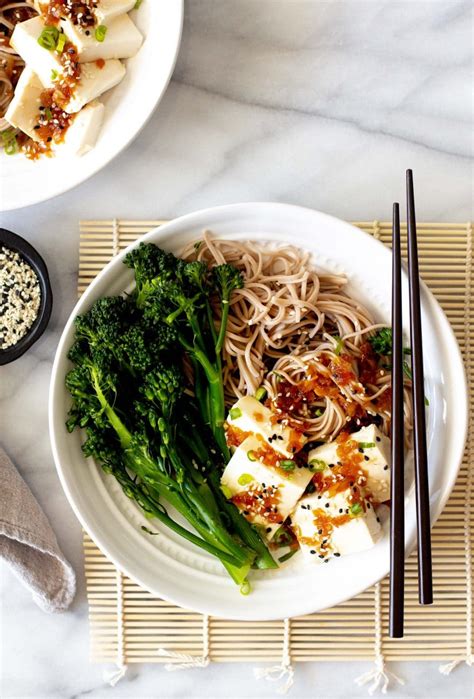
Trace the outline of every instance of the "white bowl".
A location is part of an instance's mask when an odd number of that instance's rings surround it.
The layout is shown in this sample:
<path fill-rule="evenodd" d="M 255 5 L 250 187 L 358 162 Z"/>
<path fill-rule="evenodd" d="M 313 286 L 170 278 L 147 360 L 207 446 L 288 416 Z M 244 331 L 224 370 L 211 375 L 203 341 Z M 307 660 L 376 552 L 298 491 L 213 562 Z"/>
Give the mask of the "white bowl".
<path fill-rule="evenodd" d="M 120 293 L 131 283 L 132 273 L 122 263 L 124 252 L 106 266 L 83 295 L 70 317 L 59 343 L 52 374 L 49 409 L 51 442 L 58 472 L 67 497 L 83 526 L 106 555 L 126 574 L 149 591 L 178 605 L 205 613 L 229 618 L 265 620 L 306 614 L 335 605 L 354 596 L 384 577 L 389 569 L 388 521 L 384 521 L 384 537 L 374 548 L 363 553 L 332 560 L 329 565 L 307 567 L 297 555 L 278 571 L 258 572 L 252 575 L 252 593 L 243 597 L 217 561 L 158 525 L 159 536 L 151 536 L 141 531 L 141 524 L 152 526 L 123 494 L 114 479 L 104 475 L 92 460 L 86 461 L 81 454 L 81 433 L 68 434 L 64 425 L 70 401 L 63 381 L 69 365 L 66 354 L 73 340 L 75 315 L 86 311 L 98 297 Z M 390 323 L 391 253 L 384 245 L 351 225 L 319 212 L 284 204 L 250 203 L 218 207 L 189 214 L 157 229 L 142 238 L 178 253 L 189 241 L 197 239 L 205 228 L 211 229 L 216 236 L 235 239 L 269 240 L 283 244 L 289 243 L 311 251 L 317 266 L 348 276 L 350 293 L 368 307 L 379 321 Z M 439 516 L 454 484 L 463 453 L 467 422 L 467 390 L 460 352 L 448 321 L 431 293 L 422 284 L 422 316 L 424 337 L 426 392 L 430 402 L 427 422 L 431 512 L 433 522 Z M 409 474 L 406 489 L 406 546 L 408 552 L 415 543 L 416 522 L 413 480 Z M 405 322 L 408 318 L 407 277 L 404 281 Z"/>
<path fill-rule="evenodd" d="M 81 183 L 102 169 L 133 140 L 149 119 L 165 91 L 174 68 L 180 43 L 183 19 L 183 0 L 149 0 L 131 15 L 145 39 L 136 56 L 125 61 L 127 72 L 120 84 L 105 94 L 101 100 L 105 105 L 105 117 L 96 146 L 82 157 L 62 155 L 60 149 L 55 157 L 31 161 L 21 154 L 7 156 L 0 148 L 0 211 L 11 210 L 44 201 L 65 192 Z"/>

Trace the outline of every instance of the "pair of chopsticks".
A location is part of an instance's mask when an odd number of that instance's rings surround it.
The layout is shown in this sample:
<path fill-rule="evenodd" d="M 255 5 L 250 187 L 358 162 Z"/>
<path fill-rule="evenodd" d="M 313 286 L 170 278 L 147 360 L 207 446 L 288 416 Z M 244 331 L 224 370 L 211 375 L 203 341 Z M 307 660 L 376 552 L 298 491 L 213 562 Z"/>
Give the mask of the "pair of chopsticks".
<path fill-rule="evenodd" d="M 403 364 L 404 360 L 402 322 L 402 305 L 400 223 L 399 204 L 394 202 L 393 209 L 392 238 L 392 441 L 390 547 L 390 605 L 389 626 L 390 638 L 403 638 L 404 616 L 405 521 L 404 500 L 404 431 Z M 429 491 L 427 459 L 424 383 L 419 270 L 413 180 L 412 170 L 406 171 L 407 219 L 407 235 L 410 323 L 412 385 L 414 416 L 414 450 L 417 524 L 418 578 L 419 601 L 421 605 L 431 604 L 433 599 Z"/>

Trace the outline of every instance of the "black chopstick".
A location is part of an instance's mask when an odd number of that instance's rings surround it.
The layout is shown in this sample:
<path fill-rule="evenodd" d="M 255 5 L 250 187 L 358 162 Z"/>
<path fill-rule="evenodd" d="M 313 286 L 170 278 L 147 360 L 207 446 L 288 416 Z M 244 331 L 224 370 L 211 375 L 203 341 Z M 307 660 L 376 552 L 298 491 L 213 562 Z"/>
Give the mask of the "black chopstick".
<path fill-rule="evenodd" d="M 391 505 L 390 528 L 390 595 L 389 628 L 390 638 L 403 638 L 404 616 L 404 579 L 405 557 L 404 468 L 404 411 L 403 388 L 403 347 L 400 232 L 399 203 L 394 203 L 392 225 L 392 375 L 391 450 Z"/>
<path fill-rule="evenodd" d="M 424 382 L 419 271 L 413 181 L 413 174 L 411 170 L 406 171 L 407 217 L 407 234 L 411 346 L 411 363 L 413 383 L 414 432 L 415 483 L 416 491 L 418 571 L 419 600 L 421 604 L 431 604 L 433 600 L 430 512 L 426 435 Z"/>

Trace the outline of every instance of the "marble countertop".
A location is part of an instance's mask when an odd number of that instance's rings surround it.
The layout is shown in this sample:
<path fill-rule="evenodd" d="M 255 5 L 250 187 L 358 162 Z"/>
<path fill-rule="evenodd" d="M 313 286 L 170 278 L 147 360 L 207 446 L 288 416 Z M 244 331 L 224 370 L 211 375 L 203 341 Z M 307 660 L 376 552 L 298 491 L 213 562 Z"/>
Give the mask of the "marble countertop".
<path fill-rule="evenodd" d="M 349 220 L 389 219 L 393 200 L 403 201 L 404 171 L 410 166 L 415 172 L 419 220 L 464 221 L 472 218 L 472 3 L 452 1 L 191 0 L 187 1 L 183 41 L 173 80 L 157 112 L 136 141 L 106 169 L 74 190 L 46 203 L 0 216 L 0 225 L 22 234 L 36 245 L 48 262 L 56 300 L 49 330 L 29 353 L 12 365 L 0 368 L 0 442 L 15 461 L 52 522 L 61 545 L 78 572 L 79 592 L 70 612 L 52 617 L 42 613 L 6 567 L 1 568 L 3 697 L 13 698 L 134 697 L 275 697 L 275 686 L 255 679 L 250 666 L 226 665 L 169 674 L 157 666 L 133 667 L 113 690 L 103 682 L 102 668 L 88 663 L 88 630 L 80 528 L 64 496 L 53 466 L 47 431 L 47 393 L 52 361 L 59 334 L 75 301 L 78 260 L 78 222 L 80 218 L 166 218 L 208 206 L 248 200 L 274 200 L 310 206 Z M 353 663 L 341 665 L 311 664 L 298 666 L 292 697 L 365 697 L 368 690 L 354 686 L 353 679 L 370 665 Z M 391 689 L 392 697 L 467 697 L 472 695 L 472 678 L 467 667 L 460 667 L 450 678 L 442 677 L 433 663 L 409 663 L 393 669 L 404 677 L 407 685 Z"/>

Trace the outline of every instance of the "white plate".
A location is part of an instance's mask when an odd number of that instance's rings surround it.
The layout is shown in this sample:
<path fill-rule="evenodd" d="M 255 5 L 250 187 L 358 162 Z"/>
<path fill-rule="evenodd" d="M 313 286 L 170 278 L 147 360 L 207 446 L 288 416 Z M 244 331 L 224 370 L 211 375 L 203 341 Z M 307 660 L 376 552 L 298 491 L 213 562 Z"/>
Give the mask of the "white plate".
<path fill-rule="evenodd" d="M 75 308 L 61 338 L 53 367 L 49 409 L 51 441 L 58 472 L 68 498 L 82 524 L 104 552 L 121 570 L 153 593 L 181 606 L 205 613 L 231 618 L 263 620 L 305 614 L 335 605 L 359 593 L 386 575 L 389 568 L 389 543 L 385 521 L 385 536 L 374 548 L 366 552 L 333 560 L 328 565 L 308 567 L 296 556 L 277 572 L 259 572 L 252 576 L 252 594 L 243 597 L 217 561 L 159 526 L 160 536 L 151 536 L 141 531 L 140 524 L 150 524 L 121 492 L 115 481 L 102 473 L 92 460 L 85 462 L 80 449 L 81 436 L 77 430 L 72 436 L 65 431 L 64 422 L 70 401 L 64 386 L 64 377 L 70 365 L 65 355 L 72 342 L 74 317 L 87 309 L 98 296 L 118 294 L 131 283 L 132 274 L 122 263 L 124 252 L 105 268 L 87 290 Z M 177 253 L 190 241 L 197 239 L 206 227 L 219 236 L 234 239 L 270 240 L 280 244 L 290 243 L 313 252 L 317 266 L 339 273 L 346 273 L 350 281 L 349 291 L 370 309 L 380 321 L 390 322 L 391 253 L 377 240 L 346 223 L 316 211 L 281 204 L 251 203 L 219 207 L 187 215 L 157 229 L 143 237 Z M 431 293 L 422 286 L 422 313 L 425 355 L 426 392 L 430 402 L 428 414 L 428 446 L 432 519 L 438 517 L 454 484 L 464 448 L 467 418 L 467 393 L 462 361 L 455 338 L 446 318 Z M 409 475 L 406 490 L 406 545 L 410 550 L 415 541 L 415 505 L 412 479 Z M 404 304 L 407 309 L 407 292 L 404 288 Z"/>
<path fill-rule="evenodd" d="M 31 161 L 21 154 L 6 156 L 0 148 L 0 211 L 11 210 L 44 201 L 65 192 L 86 180 L 105 166 L 131 142 L 150 117 L 165 91 L 174 68 L 180 43 L 183 18 L 183 0 L 145 0 L 138 11 L 130 13 L 144 37 L 144 41 L 137 55 L 125 61 L 127 72 L 121 83 L 101 98 L 106 107 L 104 122 L 95 148 L 82 157 L 57 155 L 53 158 L 41 158 L 37 161 Z"/>

